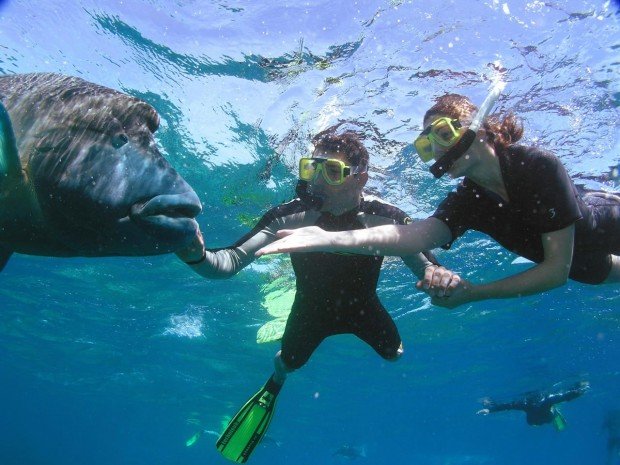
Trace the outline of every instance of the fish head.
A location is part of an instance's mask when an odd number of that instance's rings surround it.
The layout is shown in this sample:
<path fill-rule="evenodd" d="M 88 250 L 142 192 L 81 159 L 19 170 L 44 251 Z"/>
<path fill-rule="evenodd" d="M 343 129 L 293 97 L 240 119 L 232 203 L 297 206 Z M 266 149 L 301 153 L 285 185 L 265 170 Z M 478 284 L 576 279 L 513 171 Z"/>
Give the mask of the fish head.
<path fill-rule="evenodd" d="M 162 155 L 153 135 L 159 125 L 159 115 L 149 104 L 120 93 L 67 100 L 59 115 L 52 112 L 45 118 L 40 118 L 33 132 L 33 148 L 28 163 L 28 174 L 32 180 L 42 212 L 58 237 L 84 255 L 146 255 L 173 252 L 189 244 L 197 234 L 198 225 L 194 218 L 201 210 L 201 204 L 195 192 Z"/>

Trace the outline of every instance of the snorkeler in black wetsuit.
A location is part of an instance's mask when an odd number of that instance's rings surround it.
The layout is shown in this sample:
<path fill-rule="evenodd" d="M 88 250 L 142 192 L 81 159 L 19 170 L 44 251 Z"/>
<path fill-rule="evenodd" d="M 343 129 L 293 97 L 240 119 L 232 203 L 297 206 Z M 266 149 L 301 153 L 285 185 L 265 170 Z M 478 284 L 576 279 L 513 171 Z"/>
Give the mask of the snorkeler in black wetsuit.
<path fill-rule="evenodd" d="M 291 259 L 296 278 L 296 294 L 282 339 L 282 346 L 274 361 L 274 373 L 267 382 L 235 415 L 216 443 L 217 448 L 225 457 L 238 462 L 245 462 L 266 431 L 274 410 L 276 397 L 289 372 L 303 366 L 320 343 L 329 335 L 352 333 L 368 344 L 384 359 L 395 360 L 403 353 L 401 338 L 394 322 L 377 297 L 376 288 L 383 257 L 326 253 L 315 253 L 291 253 Z M 208 278 L 226 278 L 235 274 L 254 260 L 256 251 L 275 240 L 278 230 L 314 226 L 333 231 L 359 229 L 388 224 L 406 224 L 411 221 L 403 211 L 378 199 L 361 195 L 368 178 L 368 152 L 353 132 L 335 133 L 336 126 L 317 135 L 313 140 L 315 148 L 312 157 L 300 160 L 299 197 L 272 209 L 266 213 L 252 231 L 230 247 L 218 250 L 205 250 L 202 239 L 188 250 L 177 254 L 198 273 Z M 434 296 L 459 286 L 459 277 L 433 263 L 430 253 L 418 253 L 400 258 L 424 283 L 428 293 Z"/>
<path fill-rule="evenodd" d="M 301 197 L 280 205 L 268 211 L 254 228 L 231 247 L 215 250 L 206 250 L 200 243 L 196 248 L 202 256 L 181 256 L 197 273 L 209 278 L 229 278 L 256 259 L 254 252 L 275 240 L 276 231 L 314 225 L 330 231 L 366 228 L 386 224 L 406 224 L 411 221 L 403 211 L 377 198 L 361 195 L 367 180 L 368 152 L 352 131 L 337 135 L 332 127 L 314 137 L 315 150 L 312 158 L 302 160 L 300 176 L 305 178 L 309 192 L 301 192 Z M 275 382 L 282 385 L 287 373 L 304 365 L 323 339 L 331 335 L 346 333 L 354 334 L 367 343 L 384 359 L 395 360 L 402 352 L 401 339 L 395 324 L 378 299 L 376 289 L 383 257 L 326 253 L 292 253 L 291 258 L 296 278 L 296 295 L 282 340 L 282 348 L 276 358 Z M 405 264 L 421 279 L 432 281 L 432 287 L 444 289 L 457 286 L 459 277 L 441 267 L 433 265 L 431 254 L 420 254 L 402 257 Z M 317 208 L 316 198 L 323 204 Z"/>
<path fill-rule="evenodd" d="M 553 423 L 554 427 L 560 431 L 565 428 L 566 423 L 556 404 L 572 400 L 582 395 L 589 388 L 589 384 L 585 381 L 576 384 L 567 390 L 554 393 L 534 392 L 526 394 L 524 397 L 507 403 L 497 403 L 486 398 L 483 402 L 484 408 L 476 413 L 484 415 L 501 411 L 510 410 L 523 410 L 526 414 L 526 420 L 529 425 L 538 426 L 549 423 Z"/>

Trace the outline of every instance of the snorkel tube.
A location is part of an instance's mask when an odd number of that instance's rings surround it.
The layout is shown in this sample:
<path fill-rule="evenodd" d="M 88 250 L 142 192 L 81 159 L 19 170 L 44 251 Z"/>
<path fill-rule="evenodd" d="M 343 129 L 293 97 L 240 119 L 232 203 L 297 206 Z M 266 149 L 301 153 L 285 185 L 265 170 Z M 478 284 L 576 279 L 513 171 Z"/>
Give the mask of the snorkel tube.
<path fill-rule="evenodd" d="M 498 80 L 493 86 L 474 117 L 469 127 L 464 133 L 456 144 L 431 166 L 429 170 L 433 174 L 435 178 L 439 178 L 449 171 L 455 161 L 459 158 L 470 148 L 483 121 L 487 117 L 505 86 L 504 81 Z"/>

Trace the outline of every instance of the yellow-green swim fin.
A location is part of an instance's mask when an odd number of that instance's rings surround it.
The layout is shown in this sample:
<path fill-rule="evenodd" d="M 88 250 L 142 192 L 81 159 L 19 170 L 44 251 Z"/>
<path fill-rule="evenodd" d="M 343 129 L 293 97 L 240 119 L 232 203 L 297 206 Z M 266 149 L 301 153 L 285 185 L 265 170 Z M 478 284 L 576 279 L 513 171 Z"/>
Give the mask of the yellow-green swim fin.
<path fill-rule="evenodd" d="M 562 431 L 566 428 L 567 424 L 567 423 L 564 417 L 558 408 L 554 406 L 553 408 L 552 406 L 552 412 L 554 416 L 553 419 L 553 424 L 557 431 Z"/>
<path fill-rule="evenodd" d="M 232 419 L 217 441 L 216 446 L 223 456 L 230 460 L 240 463 L 245 463 L 266 432 L 273 415 L 277 396 L 282 387 L 270 377 L 266 384 L 248 401 Z"/>

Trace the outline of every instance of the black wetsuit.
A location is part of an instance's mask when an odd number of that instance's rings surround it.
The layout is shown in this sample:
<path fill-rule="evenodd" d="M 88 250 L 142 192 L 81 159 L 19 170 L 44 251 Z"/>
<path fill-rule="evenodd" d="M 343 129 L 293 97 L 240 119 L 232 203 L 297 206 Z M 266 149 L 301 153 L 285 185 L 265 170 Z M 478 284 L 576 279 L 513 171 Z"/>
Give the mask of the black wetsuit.
<path fill-rule="evenodd" d="M 282 359 L 289 368 L 299 368 L 305 363 L 324 338 L 335 334 L 352 333 L 367 343 L 385 359 L 395 358 L 401 343 L 401 338 L 393 321 L 378 299 L 376 288 L 383 257 L 360 255 L 313 252 L 309 253 L 291 253 L 291 259 L 296 277 L 296 295 L 282 340 Z M 341 231 L 365 228 L 388 224 L 406 224 L 411 221 L 403 211 L 376 198 L 364 197 L 358 208 L 338 216 L 314 210 L 298 199 L 278 206 L 268 211 L 251 231 L 229 248 L 207 251 L 206 264 L 212 270 L 211 274 L 205 274 L 205 264 L 200 269 L 206 276 L 214 278 L 225 278 L 235 274 L 254 260 L 256 250 L 276 240 L 275 233 L 281 229 L 291 229 L 315 225 L 330 231 Z M 401 258 L 417 274 L 422 273 L 425 265 L 430 263 L 424 254 L 419 254 Z"/>
<path fill-rule="evenodd" d="M 584 283 L 599 284 L 607 278 L 612 266 L 611 254 L 620 254 L 620 195 L 577 190 L 560 161 L 554 155 L 534 148 L 514 145 L 498 153 L 502 177 L 509 197 L 508 202 L 465 177 L 455 192 L 449 194 L 432 216 L 447 224 L 452 234 L 452 241 L 443 248 L 449 248 L 452 242 L 470 229 L 486 233 L 507 249 L 538 263 L 544 259 L 541 234 L 556 231 L 575 224 L 575 240 L 570 278 Z"/>
<path fill-rule="evenodd" d="M 568 390 L 550 394 L 538 392 L 526 394 L 523 398 L 507 403 L 498 403 L 492 402 L 486 405 L 490 413 L 507 410 L 523 410 L 526 414 L 526 420 L 528 424 L 537 426 L 552 422 L 556 413 L 553 412 L 552 407 L 556 404 L 572 400 L 582 395 L 588 387 L 578 384 Z"/>

